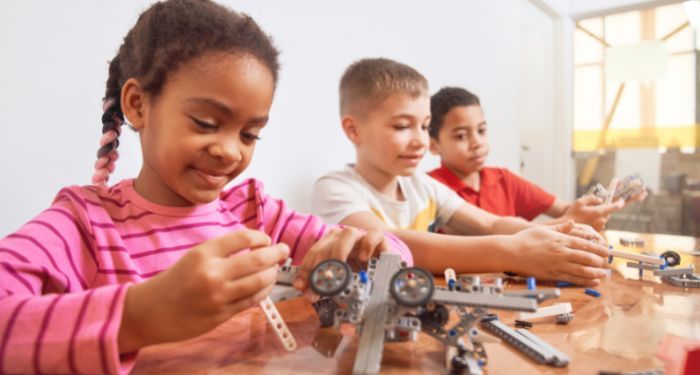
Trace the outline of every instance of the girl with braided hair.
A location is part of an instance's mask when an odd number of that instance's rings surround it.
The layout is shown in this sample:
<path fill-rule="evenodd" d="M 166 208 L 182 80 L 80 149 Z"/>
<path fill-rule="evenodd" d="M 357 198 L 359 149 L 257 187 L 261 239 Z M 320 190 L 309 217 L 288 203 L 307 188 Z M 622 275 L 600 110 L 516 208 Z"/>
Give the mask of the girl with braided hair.
<path fill-rule="evenodd" d="M 267 36 L 250 17 L 205 0 L 173 0 L 154 4 L 142 14 L 126 36 L 115 58 L 110 62 L 102 121 L 102 134 L 92 185 L 62 188 L 50 207 L 15 232 L 0 241 L 0 373 L 121 373 L 130 371 L 141 347 L 185 339 L 205 333 L 244 309 L 254 306 L 268 294 L 276 278 L 279 263 L 290 257 L 302 268 L 295 286 L 303 291 L 310 268 L 329 257 L 365 261 L 376 251 L 388 250 L 400 253 L 407 263 L 412 263 L 411 253 L 399 239 L 381 232 L 329 227 L 316 217 L 291 211 L 283 202 L 264 194 L 259 180 L 238 181 L 229 190 L 224 187 L 247 168 L 268 116 L 278 76 L 278 53 Z M 123 122 L 135 130 L 140 138 L 143 163 L 138 177 L 108 185 L 108 178 L 118 158 L 118 140 Z"/>

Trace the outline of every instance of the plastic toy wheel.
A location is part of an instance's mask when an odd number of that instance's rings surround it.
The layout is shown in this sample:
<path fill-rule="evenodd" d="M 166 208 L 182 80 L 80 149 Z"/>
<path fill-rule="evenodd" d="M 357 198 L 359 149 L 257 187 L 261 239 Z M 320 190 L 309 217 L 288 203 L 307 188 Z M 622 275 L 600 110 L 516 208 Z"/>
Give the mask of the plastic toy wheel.
<path fill-rule="evenodd" d="M 352 279 L 352 271 L 347 263 L 334 259 L 328 259 L 317 265 L 313 270 L 310 276 L 310 288 L 316 293 L 321 296 L 328 297 L 336 295 L 346 288 Z"/>
<path fill-rule="evenodd" d="M 390 286 L 390 293 L 399 305 L 409 307 L 415 307 L 423 305 L 429 302 L 432 297 L 434 290 L 434 282 L 432 274 L 420 268 L 406 268 L 396 273 L 392 278 Z"/>
<path fill-rule="evenodd" d="M 681 259 L 680 255 L 677 252 L 670 250 L 661 254 L 661 257 L 667 262 L 668 266 L 673 267 L 674 267 L 680 264 Z"/>

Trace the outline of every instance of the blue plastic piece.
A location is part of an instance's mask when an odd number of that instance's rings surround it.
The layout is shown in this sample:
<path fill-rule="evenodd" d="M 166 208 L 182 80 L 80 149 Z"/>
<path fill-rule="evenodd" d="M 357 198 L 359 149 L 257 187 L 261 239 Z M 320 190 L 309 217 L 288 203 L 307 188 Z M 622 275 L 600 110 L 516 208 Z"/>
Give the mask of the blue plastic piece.
<path fill-rule="evenodd" d="M 458 332 L 454 329 L 452 329 L 448 331 L 449 336 L 453 336 L 452 337 L 456 335 L 457 333 Z"/>
<path fill-rule="evenodd" d="M 363 284 L 366 284 L 368 281 L 368 277 L 366 271 L 362 270 L 358 273 L 358 274 L 360 282 Z"/>
<path fill-rule="evenodd" d="M 528 277 L 527 280 L 527 289 L 530 290 L 535 290 L 536 288 L 536 279 L 533 277 Z"/>
<path fill-rule="evenodd" d="M 456 281 L 454 279 L 450 279 L 449 281 L 448 279 L 448 287 L 450 290 L 454 290 L 456 285 Z"/>
<path fill-rule="evenodd" d="M 477 362 L 477 363 L 479 367 L 483 367 L 485 365 L 485 361 L 483 359 L 479 359 Z"/>
<path fill-rule="evenodd" d="M 590 288 L 585 288 L 584 293 L 585 291 L 585 294 L 592 296 L 597 298 L 601 296 L 600 292 L 597 291 L 597 290 Z"/>
<path fill-rule="evenodd" d="M 570 282 L 562 281 L 557 281 L 556 286 L 557 287 L 576 287 L 578 286 Z"/>

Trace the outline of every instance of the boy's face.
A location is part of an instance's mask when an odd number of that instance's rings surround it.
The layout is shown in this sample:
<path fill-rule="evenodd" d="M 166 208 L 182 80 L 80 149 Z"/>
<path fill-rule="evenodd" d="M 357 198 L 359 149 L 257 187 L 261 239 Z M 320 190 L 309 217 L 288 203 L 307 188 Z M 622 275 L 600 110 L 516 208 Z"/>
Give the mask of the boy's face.
<path fill-rule="evenodd" d="M 136 184 L 137 191 L 150 200 L 160 204 L 183 206 L 210 202 L 217 198 L 223 188 L 249 165 L 258 136 L 267 122 L 273 95 L 274 85 L 272 74 L 267 67 L 253 57 L 227 54 L 212 54 L 195 59 L 168 75 L 160 94 L 157 98 L 145 96 L 141 114 L 133 124 L 140 134 L 144 162 Z"/>
<path fill-rule="evenodd" d="M 443 118 L 443 125 L 438 134 L 438 139 L 431 139 L 431 151 L 435 154 L 439 154 L 444 165 L 462 177 L 478 171 L 483 167 L 489 151 L 489 146 L 487 134 L 487 127 L 482 108 L 478 105 L 470 105 L 468 106 L 458 106 L 451 109 Z"/>
<path fill-rule="evenodd" d="M 357 117 L 353 118 L 356 123 L 357 135 L 351 138 L 357 149 L 358 163 L 361 162 L 386 175 L 393 176 L 409 176 L 413 174 L 426 151 L 429 143 L 428 127 L 430 120 L 430 102 L 427 94 L 415 98 L 408 94 L 399 92 L 391 94 L 362 118 Z"/>

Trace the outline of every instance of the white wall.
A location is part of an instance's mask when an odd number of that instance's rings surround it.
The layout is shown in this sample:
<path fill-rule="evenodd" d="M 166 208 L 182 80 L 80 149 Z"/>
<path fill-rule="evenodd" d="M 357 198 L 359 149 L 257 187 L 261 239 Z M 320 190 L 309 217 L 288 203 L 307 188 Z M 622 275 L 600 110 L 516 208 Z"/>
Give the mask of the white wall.
<path fill-rule="evenodd" d="M 353 149 L 340 130 L 337 112 L 337 83 L 344 68 L 359 57 L 392 57 L 416 68 L 430 80 L 432 92 L 445 85 L 464 86 L 481 96 L 490 126 L 492 153 L 488 163 L 518 170 L 520 73 L 518 60 L 522 18 L 529 14 L 521 9 L 533 6 L 526 0 L 474 1 L 377 1 L 365 0 L 348 2 L 312 0 L 280 1 L 224 1 L 235 9 L 249 13 L 270 33 L 281 50 L 282 72 L 269 124 L 263 133 L 251 166 L 245 175 L 258 177 L 265 182 L 268 193 L 286 200 L 296 209 L 307 210 L 311 183 L 320 175 L 354 160 Z M 0 1 L 0 117 L 4 122 L 0 130 L 0 236 L 6 235 L 48 206 L 56 192 L 64 185 L 89 183 L 100 133 L 100 103 L 106 78 L 108 60 L 112 58 L 125 34 L 149 1 L 115 1 L 75 0 L 70 2 L 22 1 Z M 121 156 L 111 181 L 135 176 L 140 168 L 140 148 L 135 134 L 126 130 L 122 135 Z M 422 163 L 422 169 L 430 169 L 438 164 L 433 157 Z"/>

